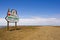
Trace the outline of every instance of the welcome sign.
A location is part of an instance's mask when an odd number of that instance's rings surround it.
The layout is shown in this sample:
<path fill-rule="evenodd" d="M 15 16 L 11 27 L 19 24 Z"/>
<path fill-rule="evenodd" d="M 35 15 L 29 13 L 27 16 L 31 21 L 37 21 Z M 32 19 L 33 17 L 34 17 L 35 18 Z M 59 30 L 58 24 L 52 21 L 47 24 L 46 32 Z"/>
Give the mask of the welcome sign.
<path fill-rule="evenodd" d="M 9 23 L 12 22 L 10 23 L 15 23 L 15 30 L 17 27 L 17 23 L 19 20 L 17 13 L 18 12 L 14 9 L 13 8 L 10 12 L 10 9 L 8 9 L 7 16 L 5 18 L 7 22 L 7 30 L 9 30 Z"/>
<path fill-rule="evenodd" d="M 13 9 L 10 11 L 9 9 L 7 15 L 5 19 L 10 22 L 13 23 L 20 21 L 19 20 L 17 13 L 18 12 L 14 9 Z"/>

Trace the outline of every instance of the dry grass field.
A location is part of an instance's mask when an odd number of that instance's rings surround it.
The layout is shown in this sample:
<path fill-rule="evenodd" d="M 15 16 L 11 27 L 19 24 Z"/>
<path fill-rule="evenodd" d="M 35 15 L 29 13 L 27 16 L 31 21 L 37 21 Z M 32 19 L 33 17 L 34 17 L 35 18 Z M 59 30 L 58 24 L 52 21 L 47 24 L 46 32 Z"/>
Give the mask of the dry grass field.
<path fill-rule="evenodd" d="M 10 28 L 10 31 L 7 31 L 6 28 L 1 28 L 0 31 L 0 40 L 60 40 L 60 27 L 56 26 L 39 26 L 31 27 L 33 26 L 26 27 L 28 26 L 22 26 L 24 27 L 19 27 L 19 30 L 13 30 L 13 28 Z"/>

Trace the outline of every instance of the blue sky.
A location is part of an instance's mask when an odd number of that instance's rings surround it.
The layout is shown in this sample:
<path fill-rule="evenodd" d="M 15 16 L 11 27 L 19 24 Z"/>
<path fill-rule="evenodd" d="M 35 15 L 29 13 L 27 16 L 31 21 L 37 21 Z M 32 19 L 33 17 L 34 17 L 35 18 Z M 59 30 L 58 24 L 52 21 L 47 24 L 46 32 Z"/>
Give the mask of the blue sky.
<path fill-rule="evenodd" d="M 8 8 L 12 9 L 16 9 L 17 10 L 20 17 L 23 18 L 21 17 L 26 18 L 34 16 L 45 17 L 49 17 L 53 16 L 54 17 L 53 15 L 60 15 L 60 0 L 0 0 L 0 17 L 2 17 L 2 18 L 6 16 L 6 15 Z"/>
<path fill-rule="evenodd" d="M 19 17 L 24 19 L 27 18 L 27 19 L 32 18 L 36 18 L 34 17 L 38 18 L 36 17 L 41 18 L 56 18 L 57 19 L 58 18 L 59 20 L 60 14 L 60 0 L 0 0 L 0 18 L 5 18 L 6 17 L 8 8 L 12 9 L 16 9 L 18 13 Z"/>

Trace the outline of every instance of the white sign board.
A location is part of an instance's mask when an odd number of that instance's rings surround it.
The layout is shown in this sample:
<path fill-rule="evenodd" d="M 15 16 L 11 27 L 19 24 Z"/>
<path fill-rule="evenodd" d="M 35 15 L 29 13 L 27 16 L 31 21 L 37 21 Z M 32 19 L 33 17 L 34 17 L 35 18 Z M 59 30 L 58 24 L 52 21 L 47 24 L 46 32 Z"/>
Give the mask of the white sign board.
<path fill-rule="evenodd" d="M 8 11 L 8 13 L 5 19 L 10 22 L 13 23 L 20 21 L 19 20 L 17 13 L 17 11 L 15 10 L 10 10 L 12 11 Z"/>

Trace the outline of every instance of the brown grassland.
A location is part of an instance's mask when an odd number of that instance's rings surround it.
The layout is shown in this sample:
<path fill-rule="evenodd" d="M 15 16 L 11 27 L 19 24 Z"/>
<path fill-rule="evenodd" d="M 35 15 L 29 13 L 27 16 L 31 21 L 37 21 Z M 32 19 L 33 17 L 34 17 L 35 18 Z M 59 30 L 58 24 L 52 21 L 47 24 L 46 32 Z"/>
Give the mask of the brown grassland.
<path fill-rule="evenodd" d="M 9 31 L 6 30 L 6 28 L 0 28 L 0 40 L 60 40 L 60 27 L 58 26 L 34 26 L 36 27 L 32 26 L 27 27 L 29 26 L 22 26 L 18 27 L 20 29 L 14 30 L 13 26 L 12 28 L 11 26 Z"/>

